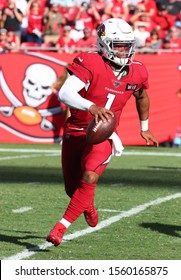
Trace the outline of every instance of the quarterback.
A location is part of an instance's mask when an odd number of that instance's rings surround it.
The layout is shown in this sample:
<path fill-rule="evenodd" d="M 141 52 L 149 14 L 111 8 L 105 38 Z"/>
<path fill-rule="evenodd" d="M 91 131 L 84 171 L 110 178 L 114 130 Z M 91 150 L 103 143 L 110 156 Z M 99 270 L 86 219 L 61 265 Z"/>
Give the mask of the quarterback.
<path fill-rule="evenodd" d="M 60 244 L 67 229 L 82 213 L 88 225 L 92 227 L 96 226 L 98 222 L 98 212 L 94 204 L 94 192 L 99 178 L 109 163 L 112 154 L 120 155 L 123 148 L 120 140 L 115 130 L 112 136 L 108 139 L 96 145 L 86 143 L 86 130 L 90 120 L 94 117 L 97 123 L 99 117 L 103 121 L 108 120 L 115 113 L 118 127 L 122 111 L 128 100 L 133 96 L 135 97 L 137 111 L 140 122 L 140 135 L 149 145 L 150 141 L 158 148 L 158 142 L 149 129 L 149 98 L 146 91 L 149 87 L 148 80 L 148 73 L 146 67 L 140 62 L 134 60 L 135 46 L 135 39 L 133 31 L 130 25 L 122 19 L 114 18 L 107 20 L 100 24 L 97 30 L 97 52 L 84 52 L 77 55 L 72 63 L 67 69 L 70 75 L 61 88 L 59 92 L 59 100 L 70 107 L 71 115 L 67 120 L 65 124 L 62 149 L 62 166 L 66 193 L 70 197 L 70 201 L 61 219 L 55 225 L 47 237 L 47 241 L 52 242 L 56 247 Z"/>

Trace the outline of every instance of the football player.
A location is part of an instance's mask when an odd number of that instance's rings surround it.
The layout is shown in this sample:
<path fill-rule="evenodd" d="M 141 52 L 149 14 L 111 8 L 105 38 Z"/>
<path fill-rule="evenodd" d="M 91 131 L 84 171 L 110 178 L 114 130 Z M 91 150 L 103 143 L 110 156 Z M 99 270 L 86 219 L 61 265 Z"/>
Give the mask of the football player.
<path fill-rule="evenodd" d="M 90 121 L 94 116 L 97 123 L 99 118 L 104 121 L 109 120 L 110 116 L 116 113 L 117 127 L 123 109 L 129 99 L 133 95 L 136 101 L 136 106 L 140 122 L 141 135 L 149 145 L 150 141 L 158 148 L 158 142 L 149 129 L 148 121 L 149 117 L 149 98 L 146 91 L 149 87 L 148 82 L 148 73 L 145 67 L 141 62 L 133 60 L 135 51 L 135 39 L 133 31 L 130 25 L 122 19 L 112 18 L 104 21 L 97 29 L 97 51 L 93 52 L 83 52 L 77 55 L 72 63 L 67 69 L 70 75 L 61 88 L 59 92 L 59 99 L 64 103 L 71 108 L 71 117 L 66 120 L 64 131 L 62 153 L 62 166 L 66 193 L 70 197 L 70 201 L 61 219 L 55 225 L 48 235 L 47 240 L 57 246 L 61 243 L 63 236 L 70 225 L 83 213 L 89 226 L 94 227 L 98 224 L 98 213 L 94 204 L 94 195 L 97 182 L 107 166 L 110 160 L 114 146 L 116 146 L 116 152 L 119 156 L 122 150 L 122 146 L 115 129 L 114 136 L 99 144 L 91 145 L 86 142 L 86 130 Z"/>

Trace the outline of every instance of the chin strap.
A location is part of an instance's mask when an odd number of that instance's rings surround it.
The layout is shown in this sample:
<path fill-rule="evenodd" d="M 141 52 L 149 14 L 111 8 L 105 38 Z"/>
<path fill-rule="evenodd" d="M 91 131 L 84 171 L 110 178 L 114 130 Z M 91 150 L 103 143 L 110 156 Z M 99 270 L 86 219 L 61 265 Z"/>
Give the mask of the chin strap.
<path fill-rule="evenodd" d="M 117 78 L 118 80 L 124 77 L 128 74 L 128 71 L 127 70 L 123 70 L 122 72 L 121 70 L 117 76 Z"/>
<path fill-rule="evenodd" d="M 125 67 L 125 65 L 120 68 L 122 69 L 116 70 L 114 72 L 114 73 L 116 77 L 118 80 L 124 77 L 128 74 L 128 69 L 129 68 Z"/>

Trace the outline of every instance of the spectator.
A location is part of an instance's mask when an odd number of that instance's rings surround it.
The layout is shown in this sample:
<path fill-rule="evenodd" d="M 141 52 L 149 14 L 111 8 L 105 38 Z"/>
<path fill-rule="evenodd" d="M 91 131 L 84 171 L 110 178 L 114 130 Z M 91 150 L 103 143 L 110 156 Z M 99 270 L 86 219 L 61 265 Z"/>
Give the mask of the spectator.
<path fill-rule="evenodd" d="M 167 2 L 166 4 L 168 12 L 168 14 L 170 14 L 176 16 L 181 13 L 181 2 L 176 0 L 169 0 L 165 1 Z"/>
<path fill-rule="evenodd" d="M 43 28 L 43 15 L 41 11 L 39 3 L 37 1 L 33 1 L 29 3 L 29 4 L 27 12 L 28 16 L 28 24 L 26 37 L 26 41 L 28 42 L 32 42 L 36 43 L 41 44 L 43 40 L 42 34 Z"/>
<path fill-rule="evenodd" d="M 18 47 L 20 46 L 20 40 L 18 36 L 17 37 L 13 31 L 7 31 L 7 30 L 3 28 L 4 29 L 0 29 L 0 53 L 5 52 L 17 52 L 19 51 Z"/>
<path fill-rule="evenodd" d="M 105 8 L 105 14 L 106 14 L 113 18 L 118 18 L 127 19 L 127 18 L 129 14 L 128 6 L 124 5 L 123 4 L 123 0 L 112 0 L 109 2 L 108 3 Z"/>
<path fill-rule="evenodd" d="M 19 50 L 19 49 L 21 42 L 20 38 L 12 31 L 8 31 L 7 34 L 7 40 L 9 51 L 10 52 L 18 52 Z"/>
<path fill-rule="evenodd" d="M 7 41 L 7 30 L 3 28 L 1 29 L 0 30 L 0 53 L 8 52 L 7 51 L 8 46 Z"/>
<path fill-rule="evenodd" d="M 94 25 L 93 35 L 94 33 L 96 37 L 96 30 L 98 25 L 105 20 L 111 17 L 110 15 L 106 14 L 105 13 L 105 12 L 106 2 L 107 4 L 106 0 L 97 0 L 92 3 L 92 9 L 95 9 L 97 14 Z"/>
<path fill-rule="evenodd" d="M 135 23 L 134 26 L 134 33 L 136 41 L 136 44 L 137 48 L 141 48 L 145 46 L 146 38 L 150 37 L 150 31 L 149 33 L 146 29 L 146 27 L 144 23 Z"/>
<path fill-rule="evenodd" d="M 143 53 L 147 53 L 145 54 L 150 53 L 154 53 L 154 50 L 152 49 L 151 42 L 151 37 L 147 37 L 149 38 L 146 38 L 145 42 L 145 46 L 137 50 L 139 51 L 136 52 L 140 53 L 139 52 Z"/>
<path fill-rule="evenodd" d="M 153 50 L 157 50 L 161 47 L 162 43 L 162 40 L 160 39 L 158 31 L 155 29 L 150 33 L 150 46 Z M 148 39 L 147 37 L 146 41 Z"/>
<path fill-rule="evenodd" d="M 104 0 L 96 0 L 98 1 L 94 1 L 92 5 L 97 11 L 101 17 L 104 13 L 105 15 L 105 11 L 106 1 Z"/>
<path fill-rule="evenodd" d="M 28 25 L 27 14 L 27 10 L 28 2 L 25 0 L 16 0 L 16 4 L 17 8 L 21 11 L 23 16 L 20 29 L 21 31 L 21 36 L 20 41 L 23 42 L 25 41 L 26 33 Z"/>
<path fill-rule="evenodd" d="M 158 34 L 157 30 L 153 30 L 150 34 L 150 37 L 146 38 L 145 43 L 145 45 L 142 49 L 141 47 L 141 52 L 144 53 L 156 53 L 160 48 L 162 44 L 162 40 L 159 38 L 159 34 Z"/>
<path fill-rule="evenodd" d="M 70 32 L 70 38 L 71 38 L 76 42 L 80 39 L 84 37 L 84 32 L 83 34 L 84 27 L 85 29 L 84 22 L 82 20 L 78 20 L 75 22 L 75 26 Z"/>
<path fill-rule="evenodd" d="M 129 20 L 133 25 L 136 21 L 140 21 L 140 17 L 146 13 L 144 5 L 137 5 L 137 6 L 130 16 L 129 19 Z"/>
<path fill-rule="evenodd" d="M 58 4 L 51 4 L 50 9 L 44 16 L 43 20 L 44 26 L 45 24 L 44 30 L 44 34 L 43 38 L 45 43 L 51 43 L 55 44 L 60 36 L 61 28 L 66 22 L 65 19 L 59 11 L 59 7 Z"/>
<path fill-rule="evenodd" d="M 170 14 L 176 17 L 177 15 L 181 13 L 181 2 L 176 0 L 163 0 L 159 1 L 156 1 L 157 3 L 158 8 L 161 5 L 165 5 L 167 10 L 168 14 Z"/>
<path fill-rule="evenodd" d="M 20 39 L 21 37 L 21 24 L 23 17 L 23 15 L 21 11 L 16 6 L 15 0 L 8 0 L 8 5 L 2 9 L 2 15 L 1 28 L 5 28 L 8 31 L 13 31 Z"/>
<path fill-rule="evenodd" d="M 171 52 L 170 41 L 168 38 L 164 38 L 162 41 L 161 49 Z"/>
<path fill-rule="evenodd" d="M 136 25 L 139 24 L 141 25 L 142 24 L 144 25 L 147 31 L 151 32 L 156 26 L 156 25 L 153 21 L 151 17 L 146 13 L 144 6 L 140 6 L 139 4 L 137 9 L 136 7 L 135 13 L 132 15 L 131 15 L 129 20 L 132 24 L 136 23 Z"/>
<path fill-rule="evenodd" d="M 137 9 L 138 5 L 140 1 L 141 0 L 124 0 L 123 4 L 124 10 L 125 8 L 128 12 L 127 22 L 128 21 L 129 21 L 130 16 L 134 15 Z"/>
<path fill-rule="evenodd" d="M 160 5 L 158 9 L 158 13 L 153 18 L 153 20 L 156 25 L 156 29 L 158 30 L 160 38 L 165 38 L 167 35 L 168 31 L 171 27 L 175 25 L 175 19 L 173 15 L 168 14 L 167 9 L 165 5 Z"/>
<path fill-rule="evenodd" d="M 170 48 L 173 50 L 177 50 L 181 49 L 181 37 L 179 37 L 179 32 L 181 31 L 177 28 L 175 27 L 171 27 L 173 28 L 170 28 L 168 35 L 168 36 L 170 43 Z"/>
<path fill-rule="evenodd" d="M 66 25 L 74 26 L 75 24 L 76 16 L 79 10 L 79 7 L 77 6 L 67 6 L 59 5 L 59 13 L 61 13 L 64 17 L 66 21 Z"/>
<path fill-rule="evenodd" d="M 71 27 L 66 25 L 65 27 L 64 25 L 63 32 L 62 36 L 60 36 L 56 44 L 56 48 L 61 48 L 61 49 L 57 51 L 60 52 L 73 53 L 75 50 L 75 42 L 70 36 Z"/>
<path fill-rule="evenodd" d="M 88 14 L 92 17 L 92 26 L 88 24 L 86 24 L 86 22 L 84 23 L 86 28 L 87 27 L 89 28 L 96 33 L 96 28 L 99 23 L 101 23 L 101 21 L 102 17 L 97 9 L 96 4 L 98 2 L 95 2 L 91 4 L 88 10 Z"/>
<path fill-rule="evenodd" d="M 142 2 L 141 0 L 139 4 L 138 2 L 138 6 L 141 5 L 145 7 L 145 11 L 147 15 L 151 17 L 151 18 L 157 14 L 157 6 L 155 1 L 153 0 L 142 0 Z"/>
<path fill-rule="evenodd" d="M 82 48 L 86 49 L 81 51 L 87 51 L 88 48 L 91 48 L 96 49 L 96 37 L 92 35 L 92 31 L 89 28 L 85 27 L 83 33 L 84 31 L 84 37 L 78 40 L 76 44 L 76 47 L 78 48 Z"/>
<path fill-rule="evenodd" d="M 87 27 L 93 30 L 95 25 L 95 22 L 98 22 L 100 20 L 100 16 L 96 9 L 95 10 L 94 6 L 90 7 L 90 5 L 86 2 L 82 2 L 81 6 L 79 7 L 79 11 L 78 11 L 75 19 L 76 21 L 79 20 L 83 21 L 85 27 Z"/>
<path fill-rule="evenodd" d="M 47 0 L 35 0 L 35 1 L 39 3 L 40 8 L 40 12 L 43 14 L 47 13 L 48 12 L 50 3 L 49 2 L 51 1 Z M 30 3 L 32 1 L 33 3 L 34 0 L 29 0 Z"/>

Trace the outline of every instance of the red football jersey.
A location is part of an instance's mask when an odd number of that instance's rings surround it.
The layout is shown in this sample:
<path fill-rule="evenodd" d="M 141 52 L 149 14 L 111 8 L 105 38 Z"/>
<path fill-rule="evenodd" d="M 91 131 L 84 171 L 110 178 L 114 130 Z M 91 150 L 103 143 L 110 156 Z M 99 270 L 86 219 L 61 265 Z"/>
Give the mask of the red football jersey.
<path fill-rule="evenodd" d="M 85 89 L 83 89 L 79 92 L 81 96 L 93 102 L 98 106 L 106 107 L 116 113 L 117 121 L 118 126 L 121 113 L 126 103 L 132 95 L 133 92 L 141 88 L 148 89 L 148 73 L 145 67 L 141 62 L 135 61 L 129 66 L 129 73 L 124 77 L 118 80 L 114 74 L 112 69 L 97 52 L 84 52 L 76 56 L 72 64 L 68 67 L 68 71 L 74 74 L 78 77 L 84 82 L 90 85 Z M 71 109 L 71 117 L 68 121 L 67 125 L 71 124 L 74 126 L 86 128 L 88 124 L 93 117 L 89 112 L 75 109 Z"/>

